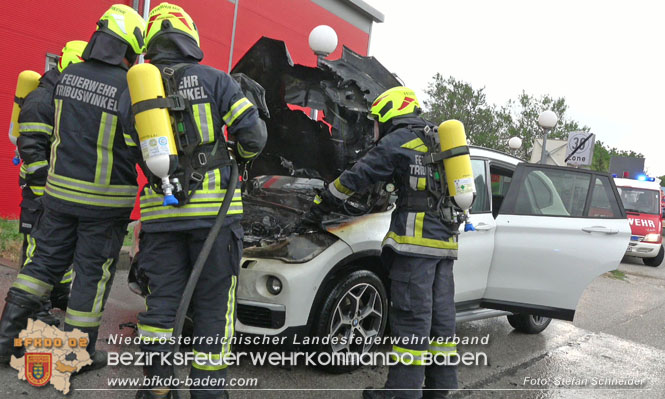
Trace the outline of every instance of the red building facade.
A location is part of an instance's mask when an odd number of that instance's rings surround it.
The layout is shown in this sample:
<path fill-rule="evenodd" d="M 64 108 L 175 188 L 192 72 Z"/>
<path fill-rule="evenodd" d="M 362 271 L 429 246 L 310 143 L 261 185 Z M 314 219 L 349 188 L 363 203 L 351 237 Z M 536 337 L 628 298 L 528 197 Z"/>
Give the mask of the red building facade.
<path fill-rule="evenodd" d="M 316 57 L 309 48 L 308 35 L 313 28 L 322 24 L 329 25 L 337 32 L 339 43 L 336 51 L 329 56 L 334 59 L 340 57 L 343 44 L 363 56 L 368 52 L 372 23 L 383 21 L 383 16 L 361 0 L 176 0 L 170 2 L 182 6 L 197 23 L 205 56 L 203 63 L 228 71 L 260 37 L 266 36 L 285 41 L 294 62 L 311 66 L 316 65 Z M 135 8 L 141 14 L 147 17 L 147 10 L 162 2 L 153 0 L 26 0 L 7 2 L 4 13 L 0 14 L 0 31 L 5 35 L 1 45 L 4 57 L 0 85 L 0 110 L 0 126 L 5 126 L 8 133 L 17 75 L 23 70 L 30 69 L 41 73 L 45 71 L 49 54 L 58 54 L 66 41 L 74 40 L 88 40 L 94 31 L 97 19 L 114 3 L 122 3 Z M 0 217 L 15 218 L 19 215 L 20 192 L 18 185 L 19 168 L 11 163 L 15 148 L 6 136 L 0 139 Z"/>

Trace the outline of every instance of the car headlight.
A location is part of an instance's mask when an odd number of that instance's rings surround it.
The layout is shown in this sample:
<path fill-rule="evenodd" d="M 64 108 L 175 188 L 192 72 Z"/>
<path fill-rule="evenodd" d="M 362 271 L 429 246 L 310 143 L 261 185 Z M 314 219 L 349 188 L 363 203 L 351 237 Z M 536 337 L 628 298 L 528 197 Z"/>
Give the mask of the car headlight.
<path fill-rule="evenodd" d="M 653 233 L 652 233 L 645 235 L 645 236 L 643 240 L 645 242 L 659 242 L 661 236 L 659 234 Z"/>
<path fill-rule="evenodd" d="M 280 279 L 274 276 L 269 276 L 267 279 L 266 283 L 266 287 L 269 293 L 273 295 L 277 295 L 281 292 L 282 288 L 282 283 Z"/>
<path fill-rule="evenodd" d="M 261 258 L 278 259 L 288 263 L 304 263 L 314 258 L 339 239 L 332 234 L 325 232 L 315 232 L 306 234 L 295 234 L 265 245 L 250 247 L 244 249 L 243 256 L 253 258 Z"/>

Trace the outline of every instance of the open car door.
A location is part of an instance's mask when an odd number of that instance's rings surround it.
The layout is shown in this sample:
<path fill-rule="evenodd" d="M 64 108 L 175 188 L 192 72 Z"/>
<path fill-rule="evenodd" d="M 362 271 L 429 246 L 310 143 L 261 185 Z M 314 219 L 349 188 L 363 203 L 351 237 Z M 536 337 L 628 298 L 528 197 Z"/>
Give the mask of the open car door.
<path fill-rule="evenodd" d="M 573 319 L 578 300 L 586 287 L 599 275 L 617 268 L 624 254 L 630 238 L 630 228 L 613 180 L 605 173 L 562 167 L 524 163 L 517 166 L 511 186 L 504 200 L 496 220 L 495 245 L 486 290 L 481 303 L 483 307 L 568 320 Z"/>

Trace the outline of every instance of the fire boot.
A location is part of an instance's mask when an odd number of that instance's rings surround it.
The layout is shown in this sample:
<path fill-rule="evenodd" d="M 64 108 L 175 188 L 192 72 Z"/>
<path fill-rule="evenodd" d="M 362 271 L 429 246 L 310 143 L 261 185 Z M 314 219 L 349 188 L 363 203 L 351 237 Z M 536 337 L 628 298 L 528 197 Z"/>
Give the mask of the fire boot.
<path fill-rule="evenodd" d="M 171 390 L 171 386 L 165 386 L 163 381 L 174 378 L 174 372 L 173 365 L 163 365 L 153 359 L 153 364 L 143 367 L 144 376 L 150 381 L 149 385 L 145 385 L 136 393 L 136 399 L 178 399 L 177 391 Z"/>
<path fill-rule="evenodd" d="M 70 291 L 70 283 L 60 283 L 55 285 L 51 293 L 50 299 L 52 308 L 58 308 L 66 312 Z"/>
<path fill-rule="evenodd" d="M 10 288 L 6 298 L 6 301 L 0 322 L 0 364 L 5 364 L 9 363 L 12 354 L 15 354 L 14 340 L 19 334 L 27 326 L 28 318 L 34 315 L 34 313 L 40 309 L 42 305 L 40 297 L 15 288 Z"/>
<path fill-rule="evenodd" d="M 84 366 L 75 374 L 80 374 L 105 367 L 108 363 L 108 353 L 105 351 L 96 349 L 96 343 L 98 335 L 98 327 L 90 328 L 76 327 L 76 329 L 88 334 L 88 345 L 86 348 L 92 360 L 92 364 Z M 72 331 L 73 327 L 65 323 L 65 331 Z"/>
<path fill-rule="evenodd" d="M 396 397 L 389 390 L 381 389 L 375 389 L 372 387 L 368 387 L 363 390 L 362 395 L 362 399 L 395 399 Z"/>
<path fill-rule="evenodd" d="M 51 326 L 56 326 L 56 327 L 60 325 L 60 321 L 55 315 L 51 313 L 51 302 L 47 299 L 42 298 L 42 304 L 41 309 L 34 314 L 35 318 Z"/>

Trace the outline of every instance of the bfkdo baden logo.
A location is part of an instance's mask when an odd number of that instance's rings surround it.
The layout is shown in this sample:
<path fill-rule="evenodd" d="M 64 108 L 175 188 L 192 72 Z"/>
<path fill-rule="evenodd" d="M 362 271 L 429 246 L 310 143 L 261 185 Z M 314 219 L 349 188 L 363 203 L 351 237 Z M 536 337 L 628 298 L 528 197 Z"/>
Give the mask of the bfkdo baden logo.
<path fill-rule="evenodd" d="M 44 386 L 50 381 L 52 373 L 52 353 L 25 353 L 25 375 L 28 382 L 34 386 Z"/>

